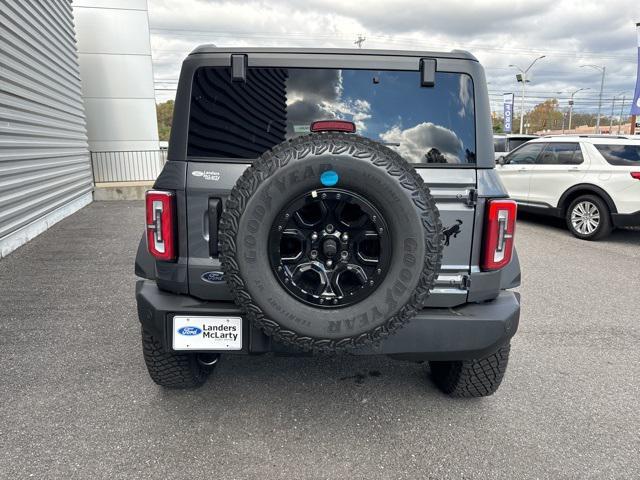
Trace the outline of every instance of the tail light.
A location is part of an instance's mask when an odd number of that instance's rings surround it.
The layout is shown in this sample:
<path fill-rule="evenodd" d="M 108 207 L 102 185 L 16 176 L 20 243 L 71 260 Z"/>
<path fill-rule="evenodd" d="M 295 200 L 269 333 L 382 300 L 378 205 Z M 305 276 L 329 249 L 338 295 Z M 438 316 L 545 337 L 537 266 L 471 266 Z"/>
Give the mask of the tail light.
<path fill-rule="evenodd" d="M 175 196 L 173 192 L 151 190 L 146 192 L 146 220 L 147 242 L 149 252 L 158 260 L 170 261 L 175 260 L 176 256 L 175 227 Z"/>
<path fill-rule="evenodd" d="M 513 200 L 494 199 L 487 202 L 485 223 L 484 230 L 484 242 L 481 268 L 485 271 L 497 270 L 503 268 L 511 261 L 513 249 L 517 208 L 516 204 Z"/>
<path fill-rule="evenodd" d="M 630 172 L 631 176 L 635 179 L 640 180 L 640 172 Z"/>

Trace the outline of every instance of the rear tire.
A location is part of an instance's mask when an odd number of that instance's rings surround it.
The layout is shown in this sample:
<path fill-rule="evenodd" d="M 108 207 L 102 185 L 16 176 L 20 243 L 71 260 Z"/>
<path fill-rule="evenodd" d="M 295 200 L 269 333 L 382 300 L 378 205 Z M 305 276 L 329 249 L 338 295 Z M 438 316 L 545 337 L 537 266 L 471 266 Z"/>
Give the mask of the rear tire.
<path fill-rule="evenodd" d="M 501 383 L 508 364 L 510 344 L 507 344 L 494 353 L 484 358 L 460 361 L 430 361 L 432 380 L 440 390 L 452 397 L 471 398 L 489 396 L 496 392 Z"/>
<path fill-rule="evenodd" d="M 565 218 L 568 229 L 575 237 L 585 240 L 599 240 L 609 235 L 613 229 L 610 212 L 606 204 L 600 197 L 593 195 L 583 195 L 573 200 L 566 212 Z"/>
<path fill-rule="evenodd" d="M 142 331 L 142 342 L 144 359 L 150 376 L 155 383 L 166 388 L 182 389 L 199 387 L 206 381 L 213 367 L 208 367 L 203 365 L 199 362 L 196 354 L 166 352 L 162 346 L 162 343 L 147 330 L 143 326 Z"/>

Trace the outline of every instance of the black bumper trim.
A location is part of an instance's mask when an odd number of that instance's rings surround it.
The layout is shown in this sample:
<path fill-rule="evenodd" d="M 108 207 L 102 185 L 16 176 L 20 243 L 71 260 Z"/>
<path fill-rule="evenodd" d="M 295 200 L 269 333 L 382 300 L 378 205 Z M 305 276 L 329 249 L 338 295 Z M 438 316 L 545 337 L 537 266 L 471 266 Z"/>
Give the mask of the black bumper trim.
<path fill-rule="evenodd" d="M 613 225 L 616 227 L 621 227 L 640 226 L 640 211 L 638 211 L 633 213 L 627 214 L 613 213 L 611 214 Z"/>
<path fill-rule="evenodd" d="M 483 357 L 495 351 L 510 340 L 518 328 L 520 308 L 519 294 L 502 290 L 496 299 L 482 303 L 468 303 L 456 308 L 425 308 L 397 333 L 375 345 L 354 351 L 353 354 L 362 355 L 383 354 L 403 356 L 426 360 L 460 360 Z M 154 281 L 141 280 L 136 283 L 136 297 L 140 322 L 161 340 L 165 349 L 171 350 L 171 320 L 174 314 L 227 315 L 242 316 L 238 307 L 233 302 L 215 302 L 199 300 L 189 296 L 172 294 L 159 290 Z M 273 352 L 288 353 L 300 353 L 286 346 L 274 342 L 259 330 L 252 327 L 245 317 L 243 327 L 245 332 L 242 350 L 221 353 L 247 354 Z"/>

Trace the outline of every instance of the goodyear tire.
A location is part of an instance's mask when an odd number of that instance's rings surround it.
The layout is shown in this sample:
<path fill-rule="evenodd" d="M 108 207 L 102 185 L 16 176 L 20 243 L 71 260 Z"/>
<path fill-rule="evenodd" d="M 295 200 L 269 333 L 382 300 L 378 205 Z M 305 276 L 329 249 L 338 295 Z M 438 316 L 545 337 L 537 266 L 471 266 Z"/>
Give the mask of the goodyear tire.
<path fill-rule="evenodd" d="M 433 285 L 440 266 L 442 247 L 442 228 L 435 202 L 419 174 L 397 153 L 375 142 L 352 134 L 320 133 L 297 138 L 283 143 L 262 155 L 238 180 L 227 201 L 221 220 L 221 259 L 226 278 L 236 302 L 254 324 L 277 341 L 306 350 L 333 352 L 347 350 L 374 343 L 394 333 L 410 320 L 422 306 Z M 339 305 L 313 304 L 296 297 L 277 274 L 271 239 L 284 209 L 296 198 L 309 194 L 315 197 L 323 191 L 325 173 L 331 174 L 336 187 L 360 199 L 384 219 L 385 250 L 378 255 L 387 259 L 382 275 L 360 287 L 367 295 L 356 302 Z M 326 254 L 333 255 L 334 245 L 329 245 Z"/>

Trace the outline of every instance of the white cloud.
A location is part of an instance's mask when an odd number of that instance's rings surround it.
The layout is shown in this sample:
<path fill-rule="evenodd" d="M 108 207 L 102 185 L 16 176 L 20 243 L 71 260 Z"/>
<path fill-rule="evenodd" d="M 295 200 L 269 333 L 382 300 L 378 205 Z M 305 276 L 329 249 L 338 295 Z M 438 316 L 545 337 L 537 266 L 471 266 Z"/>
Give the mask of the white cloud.
<path fill-rule="evenodd" d="M 578 88 L 591 87 L 577 97 L 575 111 L 595 110 L 600 80 L 596 71 L 580 68 L 580 64 L 591 63 L 607 66 L 604 99 L 610 111 L 613 96 L 623 91 L 631 98 L 635 80 L 636 42 L 634 21 L 640 21 L 640 4 L 635 0 L 498 0 L 450 0 L 446 2 L 424 2 L 417 0 L 373 0 L 365 3 L 336 0 L 308 0 L 304 2 L 289 0 L 258 1 L 174 0 L 149 0 L 149 8 L 155 76 L 159 79 L 169 79 L 174 82 L 155 86 L 166 88 L 175 87 L 181 63 L 189 51 L 199 44 L 212 43 L 221 46 L 351 47 L 358 34 L 366 36 L 365 48 L 449 51 L 454 48 L 468 49 L 481 61 L 486 70 L 492 108 L 501 112 L 502 92 L 520 92 L 511 63 L 525 67 L 540 54 L 547 54 L 546 58 L 535 65 L 528 90 L 527 108 L 551 96 L 559 96 L 561 106 L 566 107 L 569 92 Z M 157 91 L 159 98 L 172 97 L 173 91 Z"/>
<path fill-rule="evenodd" d="M 444 127 L 429 122 L 425 122 L 404 130 L 399 126 L 395 126 L 385 132 L 380 134 L 380 138 L 385 142 L 398 144 L 397 151 L 408 161 L 412 163 L 422 163 L 427 161 L 426 156 L 431 152 L 432 156 L 440 154 L 446 159 L 446 163 L 459 163 L 463 160 L 460 157 L 463 146 L 461 141 L 454 132 Z"/>

